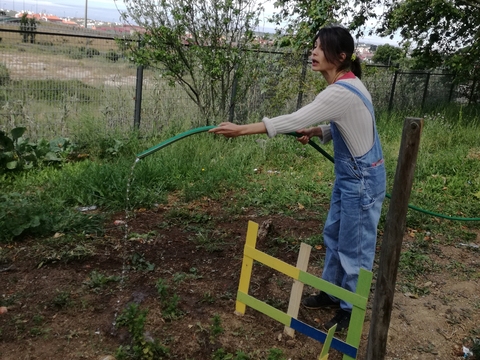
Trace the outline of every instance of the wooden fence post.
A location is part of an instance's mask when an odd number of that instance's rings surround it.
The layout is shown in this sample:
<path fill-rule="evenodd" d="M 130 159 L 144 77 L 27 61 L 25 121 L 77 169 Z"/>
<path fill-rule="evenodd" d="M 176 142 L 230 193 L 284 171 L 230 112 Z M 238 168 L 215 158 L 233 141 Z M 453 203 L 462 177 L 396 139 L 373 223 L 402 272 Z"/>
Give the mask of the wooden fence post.
<path fill-rule="evenodd" d="M 385 358 L 387 338 L 391 315 L 397 273 L 402 243 L 406 225 L 406 217 L 413 180 L 423 123 L 423 119 L 413 118 L 405 118 L 401 143 L 390 203 L 386 219 L 384 232 L 380 255 L 380 259 L 372 312 L 371 322 L 367 347 L 367 360 L 381 360 Z"/>

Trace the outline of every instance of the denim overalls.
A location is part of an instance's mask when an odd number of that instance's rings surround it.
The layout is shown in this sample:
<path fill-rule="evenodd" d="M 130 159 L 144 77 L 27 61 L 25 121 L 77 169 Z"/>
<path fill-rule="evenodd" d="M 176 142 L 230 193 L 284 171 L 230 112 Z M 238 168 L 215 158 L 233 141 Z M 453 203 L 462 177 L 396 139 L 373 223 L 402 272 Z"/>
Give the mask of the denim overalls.
<path fill-rule="evenodd" d="M 335 179 L 331 198 L 330 207 L 324 229 L 324 243 L 327 249 L 322 277 L 323 279 L 355 293 L 360 268 L 372 270 L 376 245 L 377 227 L 385 194 L 386 184 L 386 176 L 381 145 L 376 128 L 372 103 L 357 88 L 346 82 L 339 81 L 334 84 L 343 86 L 358 95 L 366 105 L 371 114 L 374 125 L 375 140 L 373 146 L 365 155 L 358 157 L 352 156 L 334 122 L 330 123 L 332 137 L 334 149 L 334 161 Z M 351 311 L 352 305 L 341 300 L 340 304 L 342 309 Z"/>

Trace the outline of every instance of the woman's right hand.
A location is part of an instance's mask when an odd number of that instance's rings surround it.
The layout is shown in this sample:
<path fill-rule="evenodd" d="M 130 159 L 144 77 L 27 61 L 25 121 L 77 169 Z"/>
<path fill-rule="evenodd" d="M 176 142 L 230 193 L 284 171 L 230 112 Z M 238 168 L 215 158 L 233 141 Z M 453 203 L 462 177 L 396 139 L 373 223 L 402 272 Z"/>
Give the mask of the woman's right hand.
<path fill-rule="evenodd" d="M 302 129 L 297 131 L 297 133 L 303 135 L 297 138 L 298 141 L 305 145 L 309 142 L 312 137 L 317 136 L 321 136 L 321 128 L 319 127 L 312 127 L 314 128 Z"/>

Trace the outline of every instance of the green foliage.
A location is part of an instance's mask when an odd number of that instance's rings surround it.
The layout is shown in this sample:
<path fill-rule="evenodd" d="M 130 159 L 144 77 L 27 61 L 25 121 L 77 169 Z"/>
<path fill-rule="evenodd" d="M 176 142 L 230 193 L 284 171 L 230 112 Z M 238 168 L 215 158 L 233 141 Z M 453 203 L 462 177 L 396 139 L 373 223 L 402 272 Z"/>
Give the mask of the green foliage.
<path fill-rule="evenodd" d="M 221 201 L 226 211 L 233 216 L 253 208 L 263 215 L 274 213 L 300 215 L 303 208 L 317 211 L 319 217 L 326 214 L 334 174 L 332 164 L 312 148 L 302 146 L 290 136 L 282 136 L 272 139 L 252 136 L 229 140 L 201 133 L 192 141 L 179 142 L 139 161 L 134 168 L 135 154 L 166 138 L 130 139 L 116 141 L 112 138 L 105 142 L 105 149 L 113 148 L 112 155 L 91 158 L 79 163 L 64 162 L 62 167 L 41 167 L 38 171 L 12 172 L 0 178 L 0 185 L 3 192 L 0 198 L 0 241 L 8 242 L 26 235 L 44 236 L 59 232 L 101 234 L 103 217 L 111 211 L 125 211 L 127 182 L 131 181 L 128 204 L 129 208 L 152 207 L 167 201 L 167 194 L 176 193 L 178 203 L 200 199 L 211 199 Z M 422 208 L 449 215 L 475 217 L 480 211 L 478 202 L 470 200 L 479 197 L 480 179 L 472 175 L 479 173 L 478 152 L 478 123 L 475 112 L 465 107 L 461 112 L 452 108 L 443 113 L 426 116 L 410 203 Z M 166 214 L 161 227 L 189 226 L 193 233 L 192 240 L 209 251 L 221 250 L 225 242 L 225 236 L 212 230 L 214 218 L 199 210 L 189 210 L 174 206 Z M 386 160 L 388 185 L 387 192 L 391 192 L 404 114 L 379 112 L 377 120 Z M 409 226 L 429 227 L 436 224 L 433 217 L 410 211 L 407 216 Z M 76 207 L 96 205 L 100 213 L 90 214 L 77 211 Z M 135 261 L 134 267 L 148 270 L 148 262 L 140 255 Z M 305 239 L 313 245 L 321 244 L 321 238 Z M 93 143 L 98 147 L 102 137 L 98 135 Z M 257 139 L 264 140 L 264 145 L 258 146 Z M 331 146 L 324 146 L 328 153 L 332 152 Z"/>
<path fill-rule="evenodd" d="M 84 48 L 86 47 L 80 47 L 80 51 L 85 53 L 85 56 L 89 58 L 91 58 L 95 56 L 99 56 L 100 55 L 100 51 L 94 48 L 90 47 Z"/>
<path fill-rule="evenodd" d="M 224 243 L 223 239 L 219 239 L 215 231 L 203 230 L 199 230 L 191 240 L 196 244 L 198 248 L 204 248 L 208 252 L 213 252 L 221 250 Z"/>
<path fill-rule="evenodd" d="M 17 127 L 10 131 L 11 136 L 8 136 L 5 132 L 0 130 L 0 174 L 9 171 L 27 170 L 32 168 L 41 164 L 58 164 L 66 161 L 71 154 L 75 151 L 75 145 L 71 143 L 68 138 L 58 138 L 48 142 L 42 139 L 36 142 L 32 142 L 27 138 L 22 138 L 27 128 L 23 127 Z"/>
<path fill-rule="evenodd" d="M 267 360 L 284 360 L 286 359 L 284 355 L 282 350 L 276 348 L 272 348 L 271 350 L 270 348 L 268 355 Z"/>
<path fill-rule="evenodd" d="M 155 264 L 151 263 L 145 259 L 144 255 L 136 252 L 132 254 L 129 267 L 130 268 L 137 271 L 144 271 L 149 272 L 154 270 L 155 268 Z"/>
<path fill-rule="evenodd" d="M 57 292 L 55 296 L 52 300 L 52 305 L 56 308 L 62 309 L 67 307 L 71 305 L 72 303 L 71 296 L 69 292 L 65 291 L 61 291 L 57 290 Z"/>
<path fill-rule="evenodd" d="M 375 34 L 393 39 L 398 33 L 401 37 L 405 52 L 415 59 L 410 64 L 417 69 L 446 69 L 451 72 L 455 72 L 457 81 L 469 81 L 473 78 L 478 81 L 480 77 L 478 70 L 480 55 L 478 44 L 480 34 L 477 30 L 480 23 L 480 4 L 476 1 L 407 0 L 403 1 L 389 0 L 382 2 L 382 13 L 378 12 L 378 0 L 339 1 L 330 0 L 317 2 L 307 1 L 280 0 L 275 3 L 277 12 L 272 16 L 278 27 L 277 32 L 285 36 L 279 38 L 281 44 L 302 50 L 311 48 L 311 42 L 318 29 L 330 23 L 342 23 L 355 32 L 355 37 L 361 37 L 365 32 L 369 35 Z M 377 24 L 372 28 L 371 23 Z M 478 101 L 478 95 L 474 100 Z"/>
<path fill-rule="evenodd" d="M 96 291 L 101 289 L 106 285 L 112 282 L 116 282 L 120 281 L 120 277 L 116 276 L 108 276 L 101 273 L 95 270 L 93 270 L 89 275 L 87 279 L 84 283 L 90 288 Z"/>
<path fill-rule="evenodd" d="M 8 68 L 4 63 L 0 63 L 0 86 L 4 86 L 9 84 L 10 80 L 10 72 Z"/>
<path fill-rule="evenodd" d="M 169 354 L 169 349 L 161 344 L 157 339 L 146 339 L 145 335 L 145 324 L 148 311 L 146 310 L 141 310 L 137 304 L 132 303 L 116 318 L 116 327 L 121 328 L 123 327 L 127 329 L 131 336 L 131 344 L 124 346 L 123 345 L 118 348 L 115 355 L 117 360 L 155 360 L 164 358 Z"/>
<path fill-rule="evenodd" d="M 212 321 L 211 328 L 210 328 L 212 336 L 215 338 L 217 337 L 224 332 L 224 330 L 221 325 L 221 319 L 219 315 L 217 314 L 215 314 L 212 319 Z"/>
<path fill-rule="evenodd" d="M 372 59 L 376 63 L 378 63 L 390 66 L 394 66 L 400 59 L 404 57 L 404 54 L 402 49 L 398 47 L 393 46 L 389 44 L 379 45 Z"/>
<path fill-rule="evenodd" d="M 28 235 L 43 236 L 57 232 L 65 232 L 67 231 L 94 234 L 101 233 L 103 218 L 103 214 L 86 215 L 73 209 L 66 209 L 62 202 L 59 202 L 54 192 L 42 198 L 42 192 L 36 192 L 30 195 L 27 189 L 19 189 L 21 192 L 12 192 L 5 190 L 5 194 L 0 195 L 0 227 L 2 230 L 0 233 L 0 243 L 5 242 L 9 242 L 18 237 Z"/>
<path fill-rule="evenodd" d="M 22 16 L 20 22 L 20 29 L 22 32 L 22 42 L 26 43 L 29 42 L 33 44 L 34 42 L 35 44 L 35 36 L 36 36 L 35 32 L 37 28 L 37 23 L 35 18 L 27 18 L 28 14 L 25 12 Z"/>
<path fill-rule="evenodd" d="M 229 353 L 224 349 L 220 348 L 216 350 L 215 351 L 212 356 L 212 360 L 247 360 L 251 359 L 249 355 L 241 351 L 237 351 L 235 354 Z"/>
<path fill-rule="evenodd" d="M 429 244 L 424 241 L 417 241 L 409 250 L 402 252 L 399 263 L 399 271 L 404 275 L 406 279 L 413 281 L 417 276 L 426 274 L 432 271 L 435 265 L 433 261 L 430 258 L 428 248 Z"/>
<path fill-rule="evenodd" d="M 159 299 L 161 303 L 162 312 L 162 316 L 166 319 L 172 320 L 177 319 L 182 316 L 183 316 L 183 312 L 178 308 L 179 296 L 175 293 L 172 294 L 169 290 L 169 287 L 164 279 L 158 279 L 156 283 L 156 287 Z"/>
<path fill-rule="evenodd" d="M 278 11 L 270 19 L 280 27 L 276 30 L 283 35 L 280 46 L 289 46 L 299 50 L 302 52 L 306 49 L 311 49 L 313 45 L 313 40 L 319 29 L 328 24 L 339 22 L 340 14 L 342 10 L 349 2 L 342 0 L 310 1 L 279 0 L 275 4 Z"/>
<path fill-rule="evenodd" d="M 475 29 L 480 25 L 480 8 L 478 2 L 462 1 L 456 2 L 429 0 L 410 0 L 402 2 L 388 1 L 393 6 L 383 5 L 387 10 L 383 17 L 383 21 L 378 30 L 381 34 L 391 35 L 398 31 L 404 39 L 410 39 L 415 45 L 413 49 L 412 56 L 417 59 L 417 67 L 422 69 L 444 67 L 454 71 L 460 79 L 471 79 L 472 75 L 478 79 L 480 74 L 475 70 L 479 63 L 480 51 L 477 45 L 480 35 Z"/>
<path fill-rule="evenodd" d="M 111 49 L 111 50 L 108 51 L 106 55 L 106 59 L 107 59 L 112 62 L 117 62 L 120 57 L 120 56 L 116 51 Z"/>

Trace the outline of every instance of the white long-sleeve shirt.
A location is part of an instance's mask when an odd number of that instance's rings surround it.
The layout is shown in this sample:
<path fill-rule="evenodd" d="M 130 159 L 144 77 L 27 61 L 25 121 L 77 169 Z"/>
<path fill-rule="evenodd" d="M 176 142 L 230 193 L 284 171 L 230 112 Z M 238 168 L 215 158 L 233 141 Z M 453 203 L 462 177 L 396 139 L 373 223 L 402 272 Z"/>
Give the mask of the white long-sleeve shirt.
<path fill-rule="evenodd" d="M 294 132 L 301 129 L 306 128 L 326 122 L 335 122 L 348 148 L 353 156 L 362 156 L 372 148 L 374 141 L 374 127 L 373 120 L 370 113 L 360 97 L 349 90 L 335 83 L 330 85 L 317 95 L 311 103 L 292 113 L 272 118 L 265 117 L 262 120 L 265 125 L 269 137 L 273 137 L 279 134 L 284 134 Z M 361 81 L 356 77 L 342 80 L 348 82 L 354 86 L 359 90 L 371 101 L 371 96 Z M 320 125 L 322 130 L 321 142 L 325 143 L 331 140 L 330 125 Z"/>

